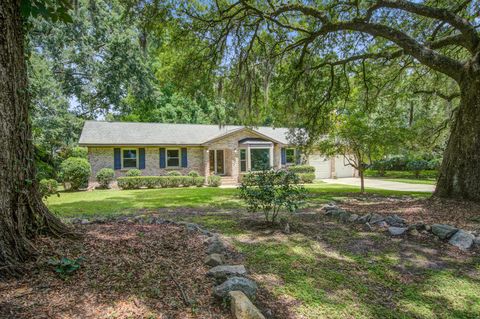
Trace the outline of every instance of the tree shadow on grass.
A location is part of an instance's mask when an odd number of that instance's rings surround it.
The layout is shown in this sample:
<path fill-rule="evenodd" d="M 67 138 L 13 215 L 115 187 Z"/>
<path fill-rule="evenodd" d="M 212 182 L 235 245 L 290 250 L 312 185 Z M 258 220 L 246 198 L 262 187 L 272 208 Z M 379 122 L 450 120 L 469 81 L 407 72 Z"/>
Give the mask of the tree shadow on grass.
<path fill-rule="evenodd" d="M 399 240 L 394 240 L 382 234 L 357 231 L 343 225 L 323 221 L 317 222 L 306 235 L 298 234 L 287 236 L 278 232 L 267 239 L 262 233 L 250 235 L 249 239 L 239 239 L 236 244 L 245 255 L 249 267 L 261 278 L 268 278 L 262 282 L 275 296 L 289 296 L 302 304 L 295 306 L 295 312 L 309 318 L 478 318 L 480 311 L 480 281 L 476 276 L 479 259 L 473 254 L 465 254 L 440 243 L 425 242 L 406 238 Z M 357 249 L 358 242 L 362 242 L 363 249 Z"/>

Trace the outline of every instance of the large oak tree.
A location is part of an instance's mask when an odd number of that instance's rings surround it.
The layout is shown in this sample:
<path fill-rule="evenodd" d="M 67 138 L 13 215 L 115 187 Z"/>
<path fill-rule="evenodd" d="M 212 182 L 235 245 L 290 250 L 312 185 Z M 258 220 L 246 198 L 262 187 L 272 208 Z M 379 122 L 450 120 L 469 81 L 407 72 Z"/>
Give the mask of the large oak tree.
<path fill-rule="evenodd" d="M 35 251 L 33 240 L 38 233 L 45 233 L 59 235 L 65 234 L 69 230 L 47 208 L 42 201 L 35 178 L 34 153 L 29 112 L 30 102 L 28 88 L 24 46 L 24 38 L 25 24 L 21 14 L 21 0 L 1 0 L 0 6 L 0 139 L 0 277 L 20 273 L 22 263 L 29 259 Z M 55 7 L 48 11 L 40 1 L 30 3 L 25 1 L 23 5 L 24 12 L 38 12 L 39 7 L 44 9 L 45 14 L 50 14 L 57 19 L 65 14 L 65 10 L 54 1 Z"/>
<path fill-rule="evenodd" d="M 216 1 L 210 4 L 194 7 L 189 5 L 185 10 L 197 25 L 197 31 L 201 31 L 210 42 L 214 57 L 236 65 L 241 79 L 251 80 L 265 62 L 278 65 L 290 60 L 298 70 L 299 77 L 292 77 L 292 83 L 317 73 L 319 78 L 330 78 L 316 95 L 316 101 L 303 106 L 315 110 L 310 115 L 313 122 L 321 113 L 320 106 L 336 98 L 332 94 L 335 86 L 333 79 L 338 70 L 354 64 L 361 68 L 370 61 L 393 65 L 411 74 L 413 69 L 423 69 L 443 77 L 443 81 L 456 83 L 457 92 L 442 92 L 436 88 L 423 88 L 421 82 L 417 83 L 418 92 L 431 93 L 451 99 L 460 96 L 460 101 L 454 116 L 435 195 L 444 197 L 461 198 L 480 201 L 480 35 L 478 31 L 480 5 L 474 1 L 451 1 L 433 0 L 417 1 L 395 0 L 337 1 Z M 266 52 L 261 56 L 258 51 Z"/>

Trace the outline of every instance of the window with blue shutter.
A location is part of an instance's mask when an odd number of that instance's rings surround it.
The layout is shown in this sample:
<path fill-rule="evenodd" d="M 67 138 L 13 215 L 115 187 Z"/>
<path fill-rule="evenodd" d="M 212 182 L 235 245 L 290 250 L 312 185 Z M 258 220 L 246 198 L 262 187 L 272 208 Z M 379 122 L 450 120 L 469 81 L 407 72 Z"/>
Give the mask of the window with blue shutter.
<path fill-rule="evenodd" d="M 187 148 L 182 148 L 181 151 L 181 166 L 185 168 L 188 167 L 188 161 L 187 152 Z"/>
<path fill-rule="evenodd" d="M 145 169 L 145 148 L 140 148 L 139 151 L 139 169 Z"/>
<path fill-rule="evenodd" d="M 296 164 L 299 165 L 301 164 L 301 151 L 300 149 L 296 149 L 295 151 L 296 159 Z"/>
<path fill-rule="evenodd" d="M 282 165 L 286 165 L 286 148 L 282 147 L 281 150 L 281 163 Z"/>
<path fill-rule="evenodd" d="M 114 169 L 116 170 L 121 169 L 121 152 L 120 148 L 114 148 Z"/>
<path fill-rule="evenodd" d="M 159 156 L 160 160 L 158 161 L 160 161 L 159 166 L 160 164 L 160 168 L 165 168 L 166 166 L 166 152 L 165 148 L 160 148 L 159 151 Z"/>

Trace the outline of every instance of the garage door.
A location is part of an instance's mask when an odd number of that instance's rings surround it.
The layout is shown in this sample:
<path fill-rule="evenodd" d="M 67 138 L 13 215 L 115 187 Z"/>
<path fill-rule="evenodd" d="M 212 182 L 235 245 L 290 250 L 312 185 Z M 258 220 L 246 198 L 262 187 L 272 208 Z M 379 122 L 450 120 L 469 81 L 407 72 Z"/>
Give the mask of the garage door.
<path fill-rule="evenodd" d="M 354 173 L 354 170 L 352 166 L 346 164 L 348 163 L 344 158 L 343 156 L 336 156 L 335 159 L 335 168 L 336 176 L 337 178 L 348 177 L 353 177 Z"/>
<path fill-rule="evenodd" d="M 328 158 L 323 156 L 319 154 L 313 154 L 309 156 L 309 165 L 314 166 L 315 168 L 315 175 L 316 179 L 329 178 L 331 177 L 331 162 Z"/>

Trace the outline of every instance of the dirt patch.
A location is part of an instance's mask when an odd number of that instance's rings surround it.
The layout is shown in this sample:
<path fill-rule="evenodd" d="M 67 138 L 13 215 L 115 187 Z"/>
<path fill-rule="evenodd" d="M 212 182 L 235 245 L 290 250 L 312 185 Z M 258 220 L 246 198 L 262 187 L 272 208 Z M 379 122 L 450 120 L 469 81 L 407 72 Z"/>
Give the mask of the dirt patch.
<path fill-rule="evenodd" d="M 0 318 L 231 318 L 225 308 L 211 297 L 211 292 L 215 284 L 205 276 L 208 269 L 204 266 L 205 248 L 202 237 L 196 233 L 188 232 L 185 228 L 167 225 L 139 225 L 110 223 L 112 224 L 78 226 L 78 231 L 83 234 L 82 239 L 74 241 L 64 239 L 54 240 L 47 238 L 40 238 L 37 243 L 40 250 L 39 259 L 30 265 L 30 274 L 18 280 L 11 280 L 0 283 Z M 60 279 L 48 262 L 51 257 L 64 257 L 70 258 L 85 257 L 80 269 L 65 280 Z M 185 304 L 182 294 L 175 281 L 182 287 L 192 305 Z"/>
<path fill-rule="evenodd" d="M 454 225 L 458 227 L 470 230 L 480 230 L 480 204 L 466 201 L 461 201 L 441 199 L 436 198 L 422 199 L 386 197 L 372 197 L 367 200 L 360 198 L 351 198 L 338 204 L 344 209 L 358 214 L 375 213 L 383 215 L 391 215 L 396 214 L 406 219 L 409 224 L 421 221 L 429 224 L 438 223 L 444 223 Z"/>

